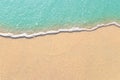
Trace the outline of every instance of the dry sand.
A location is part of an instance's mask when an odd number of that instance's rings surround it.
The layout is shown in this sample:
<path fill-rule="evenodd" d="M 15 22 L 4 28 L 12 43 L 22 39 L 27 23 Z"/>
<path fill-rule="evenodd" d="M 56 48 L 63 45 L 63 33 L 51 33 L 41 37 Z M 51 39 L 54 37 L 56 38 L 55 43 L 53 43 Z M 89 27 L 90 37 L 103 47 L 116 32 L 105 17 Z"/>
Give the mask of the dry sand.
<path fill-rule="evenodd" d="M 97 30 L 90 32 L 84 32 L 66 33 L 62 33 L 55 35 L 40 36 L 35 38 L 29 39 L 13 39 L 0 37 L 0 80 L 120 80 L 120 28 L 113 26 L 108 26 L 110 27 L 101 28 Z"/>

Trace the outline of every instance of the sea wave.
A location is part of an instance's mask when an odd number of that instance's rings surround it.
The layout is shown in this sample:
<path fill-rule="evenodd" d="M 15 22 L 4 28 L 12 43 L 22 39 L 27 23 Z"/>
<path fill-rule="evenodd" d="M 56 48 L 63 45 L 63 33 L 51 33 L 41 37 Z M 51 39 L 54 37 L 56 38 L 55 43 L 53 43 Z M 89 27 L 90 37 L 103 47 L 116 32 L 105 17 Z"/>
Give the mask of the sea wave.
<path fill-rule="evenodd" d="M 77 32 L 88 31 L 86 32 L 93 31 L 102 27 L 106 27 L 112 25 L 116 25 L 114 26 L 120 27 L 120 24 L 116 22 L 110 22 L 112 23 L 103 24 L 99 24 L 94 27 L 90 28 L 86 28 L 74 27 L 67 29 L 59 29 L 55 31 L 56 30 L 50 30 L 45 32 L 41 32 L 30 34 L 24 33 L 20 34 L 8 33 L 10 32 L 6 33 L 0 33 L 0 36 L 5 37 L 17 39 L 18 38 L 32 38 L 40 36 L 50 35 L 54 34 L 63 33 L 67 32 L 65 33 Z"/>

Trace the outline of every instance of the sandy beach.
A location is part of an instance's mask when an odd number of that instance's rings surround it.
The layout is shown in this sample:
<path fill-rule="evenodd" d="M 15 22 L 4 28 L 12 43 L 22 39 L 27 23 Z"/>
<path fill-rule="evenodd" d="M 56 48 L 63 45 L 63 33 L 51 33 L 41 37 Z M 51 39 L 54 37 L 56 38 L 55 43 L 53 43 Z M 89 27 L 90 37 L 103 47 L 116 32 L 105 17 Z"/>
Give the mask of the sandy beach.
<path fill-rule="evenodd" d="M 62 33 L 54 35 L 51 35 L 41 36 L 29 39 L 22 38 L 20 39 L 15 39 L 0 37 L 0 80 L 120 80 L 120 38 L 119 36 L 120 32 L 120 28 L 114 26 L 110 26 L 108 27 L 104 27 L 91 32 L 82 32 L 66 33 Z"/>

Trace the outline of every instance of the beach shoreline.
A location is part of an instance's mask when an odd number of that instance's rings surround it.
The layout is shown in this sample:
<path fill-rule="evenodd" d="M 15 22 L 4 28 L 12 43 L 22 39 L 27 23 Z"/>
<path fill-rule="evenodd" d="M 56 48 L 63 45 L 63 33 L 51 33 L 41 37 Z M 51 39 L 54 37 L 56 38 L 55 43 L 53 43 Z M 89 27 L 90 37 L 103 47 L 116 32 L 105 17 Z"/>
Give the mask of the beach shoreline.
<path fill-rule="evenodd" d="M 67 33 L 78 32 L 87 31 L 87 32 L 96 30 L 97 29 L 104 27 L 112 26 L 113 24 L 113 26 L 120 27 L 120 24 L 116 22 L 111 22 L 109 23 L 103 24 L 99 24 L 94 27 L 88 28 L 72 27 L 72 28 L 65 29 L 51 30 L 43 32 L 40 32 L 42 31 L 35 33 L 37 32 L 30 34 L 25 33 L 19 34 L 14 34 L 9 32 L 5 33 L 7 32 L 1 33 L 0 32 L 0 36 L 10 38 L 16 39 L 19 38 L 32 38 L 42 36 L 48 35 L 52 35 L 60 33 Z"/>

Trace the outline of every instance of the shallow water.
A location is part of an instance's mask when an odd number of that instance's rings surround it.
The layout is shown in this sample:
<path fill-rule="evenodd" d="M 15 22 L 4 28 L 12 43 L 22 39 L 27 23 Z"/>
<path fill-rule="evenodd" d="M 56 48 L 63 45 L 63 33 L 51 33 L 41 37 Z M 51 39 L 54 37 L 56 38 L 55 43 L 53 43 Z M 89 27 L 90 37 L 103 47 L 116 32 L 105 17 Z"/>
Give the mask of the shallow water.
<path fill-rule="evenodd" d="M 81 0 L 0 0 L 0 28 L 4 28 L 12 30 L 14 30 L 17 32 L 22 32 L 31 31 L 36 29 L 39 31 L 41 31 L 45 29 L 48 30 L 55 29 L 72 27 L 77 26 L 84 28 L 82 27 L 88 27 L 88 25 L 96 25 L 99 23 L 113 21 L 119 21 L 120 19 L 120 0 Z"/>

